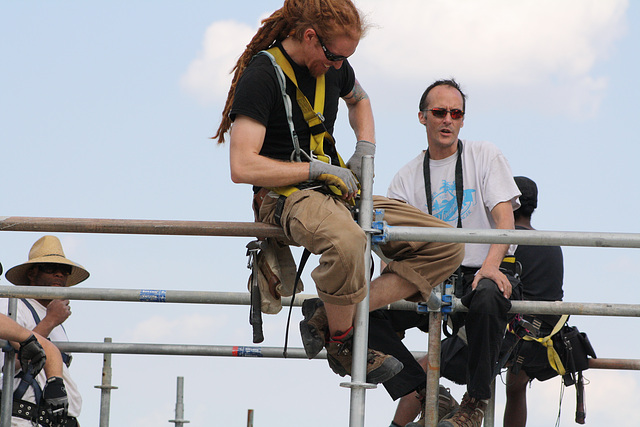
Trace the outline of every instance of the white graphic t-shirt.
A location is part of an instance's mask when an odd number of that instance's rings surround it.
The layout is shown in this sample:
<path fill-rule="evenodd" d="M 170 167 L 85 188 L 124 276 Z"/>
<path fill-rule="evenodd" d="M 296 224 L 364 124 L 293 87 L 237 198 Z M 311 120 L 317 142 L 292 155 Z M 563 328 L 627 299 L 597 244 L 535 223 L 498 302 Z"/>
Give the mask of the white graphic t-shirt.
<path fill-rule="evenodd" d="M 520 192 L 514 181 L 510 166 L 501 151 L 493 144 L 489 142 L 462 141 L 463 146 L 462 153 L 463 199 L 461 214 L 463 228 L 476 229 L 491 229 L 496 227 L 490 211 L 499 203 L 509 201 L 515 211 L 520 205 L 519 200 Z M 458 152 L 449 157 L 441 160 L 429 159 L 432 201 L 432 215 L 456 227 L 459 215 L 456 195 L 455 170 Z M 424 151 L 398 171 L 388 188 L 387 197 L 402 200 L 428 213 L 423 167 Z M 469 267 L 480 267 L 487 256 L 490 244 L 465 244 L 465 256 L 462 265 Z M 511 245 L 508 255 L 515 253 L 516 246 Z"/>

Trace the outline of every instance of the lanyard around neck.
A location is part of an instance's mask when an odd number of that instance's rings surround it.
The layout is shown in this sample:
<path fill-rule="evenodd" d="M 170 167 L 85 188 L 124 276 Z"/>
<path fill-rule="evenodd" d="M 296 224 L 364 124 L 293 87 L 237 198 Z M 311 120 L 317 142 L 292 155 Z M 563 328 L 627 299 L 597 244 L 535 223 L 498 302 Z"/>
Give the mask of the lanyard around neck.
<path fill-rule="evenodd" d="M 461 217 L 462 213 L 463 195 L 464 197 L 463 188 L 462 163 L 462 158 L 461 160 L 463 146 L 461 140 L 458 140 L 458 144 L 457 148 L 458 154 L 455 169 L 455 177 L 456 195 L 458 211 L 458 218 L 457 227 L 462 229 L 462 224 Z M 432 198 L 431 185 L 429 161 L 429 151 L 427 148 L 423 162 L 423 170 L 425 185 L 425 190 L 429 214 L 432 214 Z"/>

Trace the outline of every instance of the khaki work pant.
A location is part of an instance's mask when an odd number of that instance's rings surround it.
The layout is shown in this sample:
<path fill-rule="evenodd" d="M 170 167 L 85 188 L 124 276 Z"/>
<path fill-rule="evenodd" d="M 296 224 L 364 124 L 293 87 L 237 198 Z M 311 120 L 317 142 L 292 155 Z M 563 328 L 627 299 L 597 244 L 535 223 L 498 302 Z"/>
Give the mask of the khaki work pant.
<path fill-rule="evenodd" d="M 327 303 L 338 305 L 350 305 L 359 303 L 366 295 L 364 262 L 365 258 L 366 238 L 364 231 L 353 219 L 349 210 L 341 199 L 312 190 L 300 190 L 287 197 L 281 217 L 281 224 L 287 239 L 285 243 L 304 247 L 314 254 L 320 255 L 319 264 L 311 273 L 320 298 Z M 456 243 L 418 242 L 390 242 L 381 246 L 382 254 L 392 260 L 381 274 L 394 273 L 415 285 L 419 291 L 408 299 L 412 301 L 426 301 L 434 287 L 450 276 L 460 264 L 464 255 L 464 245 Z M 428 227 L 451 227 L 446 223 L 403 202 L 379 196 L 374 196 L 374 209 L 384 209 L 384 220 L 391 226 Z M 259 221 L 275 225 L 274 215 L 278 194 L 271 192 L 264 200 L 260 209 Z"/>

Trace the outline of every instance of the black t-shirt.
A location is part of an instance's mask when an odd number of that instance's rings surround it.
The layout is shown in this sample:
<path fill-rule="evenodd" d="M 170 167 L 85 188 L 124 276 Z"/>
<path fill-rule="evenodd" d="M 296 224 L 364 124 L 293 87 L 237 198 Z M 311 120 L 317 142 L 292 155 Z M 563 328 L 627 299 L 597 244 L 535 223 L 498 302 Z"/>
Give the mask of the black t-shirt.
<path fill-rule="evenodd" d="M 276 73 L 270 59 L 264 55 L 257 55 L 252 60 L 239 79 L 230 115 L 232 121 L 238 115 L 243 115 L 256 120 L 266 126 L 266 135 L 260 154 L 274 159 L 289 160 L 294 149 L 285 110 L 284 103 Z M 355 82 L 355 73 L 346 59 L 340 69 L 330 68 L 325 75 L 325 104 L 323 114 L 327 131 L 332 135 L 337 114 L 339 98 L 348 95 L 353 89 Z M 310 145 L 310 132 L 296 99 L 296 89 L 294 84 L 287 76 L 286 81 L 286 90 L 291 100 L 292 106 L 294 127 L 298 136 L 301 149 L 308 153 Z M 292 66 L 300 89 L 312 105 L 314 106 L 316 79 L 311 76 L 307 68 L 297 65 L 287 54 L 279 42 L 278 45 Z M 331 144 L 325 141 L 324 148 L 325 154 L 332 156 L 332 164 L 339 164 L 335 151 Z"/>
<path fill-rule="evenodd" d="M 558 301 L 563 299 L 563 254 L 560 246 L 518 245 L 515 255 L 517 261 L 521 263 L 522 267 L 521 281 L 523 285 L 523 298 L 527 300 L 550 301 Z M 525 230 L 525 228 L 517 225 L 515 229 Z"/>

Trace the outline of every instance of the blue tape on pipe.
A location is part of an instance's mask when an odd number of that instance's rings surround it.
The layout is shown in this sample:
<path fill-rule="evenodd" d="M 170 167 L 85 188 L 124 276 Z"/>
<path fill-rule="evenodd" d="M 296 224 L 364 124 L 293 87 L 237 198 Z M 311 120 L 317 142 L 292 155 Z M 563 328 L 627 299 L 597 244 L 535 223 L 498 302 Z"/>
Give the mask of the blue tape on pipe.
<path fill-rule="evenodd" d="M 232 355 L 239 357 L 262 357 L 261 348 L 259 347 L 234 346 L 232 349 Z"/>
<path fill-rule="evenodd" d="M 166 302 L 166 290 L 140 290 L 140 302 Z"/>

